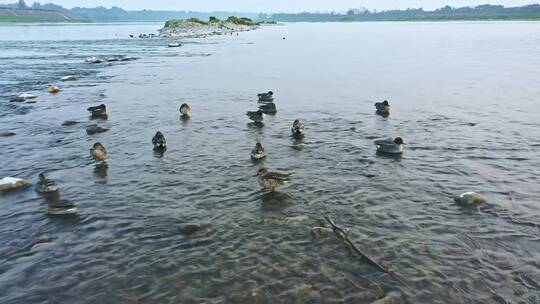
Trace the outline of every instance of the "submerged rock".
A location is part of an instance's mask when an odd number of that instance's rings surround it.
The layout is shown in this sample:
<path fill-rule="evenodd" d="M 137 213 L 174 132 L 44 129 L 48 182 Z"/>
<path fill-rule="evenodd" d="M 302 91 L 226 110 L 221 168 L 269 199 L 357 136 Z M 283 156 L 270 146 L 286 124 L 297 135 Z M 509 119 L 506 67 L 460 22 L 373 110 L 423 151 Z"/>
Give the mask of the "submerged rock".
<path fill-rule="evenodd" d="M 371 303 L 372 304 L 398 304 L 401 302 L 400 299 L 401 297 L 399 293 L 395 292 L 390 292 L 384 297 L 378 300 Z"/>
<path fill-rule="evenodd" d="M 86 133 L 89 135 L 98 134 L 96 133 L 101 133 L 105 132 L 109 130 L 108 128 L 104 128 L 96 125 L 91 125 L 86 128 Z"/>
<path fill-rule="evenodd" d="M 8 137 L 16 135 L 16 133 L 15 132 L 7 131 L 0 131 L 0 137 Z"/>
<path fill-rule="evenodd" d="M 2 192 L 19 189 L 24 188 L 29 186 L 30 184 L 29 182 L 23 179 L 11 177 L 5 177 L 1 179 L 0 180 L 0 192 Z"/>
<path fill-rule="evenodd" d="M 181 227 L 181 233 L 186 234 L 193 234 L 201 230 L 202 230 L 202 226 L 203 225 L 190 223 L 191 224 L 186 224 Z"/>
<path fill-rule="evenodd" d="M 327 237 L 334 232 L 333 231 L 333 230 L 329 228 L 319 227 L 313 227 L 311 230 L 312 235 L 316 236 L 314 237 L 322 238 Z"/>
<path fill-rule="evenodd" d="M 267 218 L 263 220 L 263 223 L 268 224 L 309 224 L 311 220 L 308 216 L 302 215 L 300 216 L 288 217 L 284 217 L 280 218 L 274 217 Z"/>
<path fill-rule="evenodd" d="M 10 102 L 24 102 L 26 99 L 22 97 L 18 96 L 14 96 L 10 98 L 9 101 Z"/>
<path fill-rule="evenodd" d="M 80 76 L 76 75 L 68 75 L 63 77 L 62 76 L 61 81 L 75 81 L 80 79 Z"/>
<path fill-rule="evenodd" d="M 18 98 L 26 100 L 29 99 L 33 99 L 37 98 L 37 95 L 29 93 L 23 93 L 19 95 Z"/>
<path fill-rule="evenodd" d="M 81 123 L 77 121 L 67 120 L 68 121 L 64 121 L 62 124 L 62 126 L 70 126 Z"/>

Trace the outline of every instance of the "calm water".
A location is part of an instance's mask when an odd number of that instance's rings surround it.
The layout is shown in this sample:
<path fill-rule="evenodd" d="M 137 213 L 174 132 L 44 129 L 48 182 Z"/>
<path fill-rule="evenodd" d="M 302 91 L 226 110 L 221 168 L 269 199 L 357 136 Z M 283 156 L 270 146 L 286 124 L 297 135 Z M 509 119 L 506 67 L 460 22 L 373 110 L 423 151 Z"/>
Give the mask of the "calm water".
<path fill-rule="evenodd" d="M 166 49 L 167 40 L 126 39 L 127 35 L 154 32 L 160 24 L 0 27 L 0 130 L 14 131 L 18 135 L 0 139 L 1 176 L 17 176 L 36 182 L 38 172 L 45 171 L 61 185 L 62 197 L 79 205 L 81 215 L 75 219 L 52 218 L 46 215 L 46 203 L 32 188 L 0 196 L 0 303 L 368 303 L 391 293 L 402 303 L 540 303 L 540 194 L 539 190 L 540 114 L 540 22 L 481 22 L 475 23 L 400 23 L 294 24 L 264 28 L 237 36 L 187 40 L 182 48 Z M 394 277 L 384 274 L 358 258 L 338 238 L 313 239 L 310 227 L 324 225 L 324 214 L 351 230 L 351 239 L 371 257 L 392 269 Z M 257 109 L 256 93 L 272 89 L 276 93 L 277 115 L 267 117 L 263 129 L 250 125 L 244 111 Z M 261 190 L 254 175 L 260 166 L 293 174 L 294 181 L 274 194 Z M 89 123 L 86 107 L 104 102 L 109 106 L 109 120 L 97 122 L 111 131 L 89 137 L 83 128 Z M 376 155 L 373 139 L 401 135 L 408 144 L 401 159 Z M 480 191 L 489 204 L 465 209 L 455 204 L 452 197 L 464 191 Z M 109 149 L 108 170 L 97 170 L 88 150 L 98 140 Z M 87 65 L 85 56 L 125 55 L 139 59 L 124 63 Z M 165 134 L 170 149 L 161 157 L 152 153 L 151 138 L 158 129 Z M 295 118 L 305 119 L 307 134 L 301 146 L 290 137 L 290 126 Z M 248 158 L 251 147 L 260 140 L 270 153 L 264 164 L 255 164 Z M 35 104 L 8 103 L 8 96 L 28 91 L 40 95 Z M 389 99 L 393 113 L 387 118 L 374 115 L 373 102 Z M 182 101 L 191 104 L 193 115 L 189 122 L 180 121 L 178 109 Z M 193 235 L 181 234 L 180 227 L 186 223 L 201 223 L 205 229 Z M 67 74 L 81 74 L 81 81 L 62 83 L 57 80 Z M 63 92 L 53 96 L 45 92 L 49 82 L 61 86 Z M 83 122 L 70 127 L 60 126 L 65 119 Z M 285 220 L 285 216 L 308 216 L 302 221 Z"/>

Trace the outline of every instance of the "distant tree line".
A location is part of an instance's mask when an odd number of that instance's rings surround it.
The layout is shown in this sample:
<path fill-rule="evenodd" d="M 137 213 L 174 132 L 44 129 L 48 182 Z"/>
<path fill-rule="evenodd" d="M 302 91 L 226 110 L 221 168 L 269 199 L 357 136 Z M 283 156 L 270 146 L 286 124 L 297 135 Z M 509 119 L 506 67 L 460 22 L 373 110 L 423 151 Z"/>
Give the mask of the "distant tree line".
<path fill-rule="evenodd" d="M 217 11 L 213 12 L 179 11 L 149 10 L 130 11 L 117 7 L 106 8 L 102 7 L 88 8 L 76 7 L 72 9 L 67 9 L 61 6 L 50 3 L 42 4 L 36 2 L 29 6 L 22 0 L 16 3 L 0 5 L 0 7 L 15 9 L 27 9 L 60 11 L 73 14 L 83 19 L 99 22 L 132 21 L 165 21 L 173 19 L 183 19 L 196 18 L 205 20 L 211 17 L 226 19 L 230 16 L 246 17 L 259 21 L 306 22 L 370 21 L 395 21 L 450 20 L 486 20 L 491 19 L 500 20 L 523 19 L 540 19 L 540 5 L 536 4 L 519 7 L 505 7 L 501 5 L 483 5 L 472 7 L 455 8 L 448 6 L 431 11 L 425 11 L 421 9 L 390 10 L 384 11 L 373 11 L 363 8 L 351 9 L 343 13 L 330 12 L 326 13 L 314 12 L 263 14 Z"/>
<path fill-rule="evenodd" d="M 333 12 L 325 13 L 319 13 L 305 12 L 293 14 L 291 13 L 281 13 L 263 17 L 274 21 L 291 22 L 324 22 L 353 21 L 390 21 L 455 20 L 477 20 L 498 19 L 502 20 L 509 19 L 540 19 L 540 4 L 535 4 L 520 7 L 505 7 L 501 5 L 482 5 L 475 7 L 469 7 L 455 8 L 448 6 L 431 11 L 425 11 L 421 9 L 391 10 L 377 12 L 364 9 L 352 9 L 344 13 L 337 13 Z"/>

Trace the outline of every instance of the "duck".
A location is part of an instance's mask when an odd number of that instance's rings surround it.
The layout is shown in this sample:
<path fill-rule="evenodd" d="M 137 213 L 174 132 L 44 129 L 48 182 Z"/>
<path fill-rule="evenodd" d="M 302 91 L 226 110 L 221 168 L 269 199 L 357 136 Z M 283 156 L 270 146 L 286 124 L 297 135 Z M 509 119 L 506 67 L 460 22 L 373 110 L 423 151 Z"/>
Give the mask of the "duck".
<path fill-rule="evenodd" d="M 266 103 L 259 106 L 259 110 L 261 110 L 264 114 L 268 114 L 272 115 L 276 113 L 277 111 L 277 109 L 275 103 L 271 102 L 267 103 Z"/>
<path fill-rule="evenodd" d="M 458 204 L 464 206 L 471 206 L 478 205 L 486 203 L 486 200 L 479 194 L 475 192 L 466 192 L 461 194 L 453 200 Z"/>
<path fill-rule="evenodd" d="M 60 92 L 60 88 L 56 86 L 50 85 L 48 88 L 48 92 L 52 94 L 55 94 Z"/>
<path fill-rule="evenodd" d="M 164 135 L 159 131 L 158 130 L 152 139 L 152 141 L 154 148 L 154 150 L 166 149 L 166 141 Z"/>
<path fill-rule="evenodd" d="M 99 126 L 95 124 L 91 125 L 86 128 L 86 133 L 89 135 L 93 135 L 98 133 L 102 133 L 107 131 L 109 130 L 108 128 L 104 128 Z"/>
<path fill-rule="evenodd" d="M 190 112 L 191 110 L 189 105 L 185 103 L 183 103 L 180 107 L 179 111 L 183 117 L 188 117 L 190 116 Z"/>
<path fill-rule="evenodd" d="M 267 154 L 264 148 L 260 142 L 257 142 L 254 148 L 252 149 L 251 154 L 251 158 L 254 160 L 259 160 L 264 158 L 268 155 Z"/>
<path fill-rule="evenodd" d="M 52 216 L 73 216 L 78 214 L 78 208 L 72 203 L 66 200 L 58 200 L 57 202 L 51 203 L 48 204 L 48 208 L 47 213 Z"/>
<path fill-rule="evenodd" d="M 267 189 L 271 189 L 272 191 L 281 186 L 292 179 L 291 175 L 282 173 L 267 171 L 269 170 L 265 168 L 260 168 L 257 174 L 258 183 L 264 188 Z"/>
<path fill-rule="evenodd" d="M 273 91 L 270 91 L 266 93 L 261 93 L 257 94 L 259 101 L 273 101 Z"/>
<path fill-rule="evenodd" d="M 293 135 L 296 136 L 303 136 L 305 130 L 304 123 L 298 119 L 296 119 L 293 123 L 293 125 L 291 129 Z"/>
<path fill-rule="evenodd" d="M 97 117 L 99 118 L 108 116 L 107 115 L 106 106 L 103 104 L 102 104 L 98 106 L 93 106 L 86 109 L 91 113 L 91 116 L 95 118 Z"/>
<path fill-rule="evenodd" d="M 42 172 L 38 176 L 38 181 L 36 184 L 35 188 L 36 192 L 41 193 L 48 193 L 57 192 L 59 189 L 59 187 L 54 180 L 46 178 Z"/>
<path fill-rule="evenodd" d="M 376 111 L 379 114 L 389 114 L 390 110 L 390 108 L 389 104 L 387 100 L 385 100 L 382 102 L 375 103 Z"/>
<path fill-rule="evenodd" d="M 256 110 L 258 111 L 248 111 L 246 114 L 249 118 L 255 122 L 262 122 L 264 118 L 265 114 L 260 110 Z"/>
<path fill-rule="evenodd" d="M 81 78 L 77 75 L 68 75 L 63 77 L 59 80 L 66 82 L 64 81 L 75 81 L 80 79 Z"/>
<path fill-rule="evenodd" d="M 377 140 L 374 142 L 377 147 L 377 152 L 387 153 L 394 154 L 402 154 L 405 143 L 401 137 L 397 137 L 393 140 L 390 138 L 381 140 Z"/>
<path fill-rule="evenodd" d="M 95 160 L 98 162 L 103 161 L 105 161 L 108 155 L 107 151 L 103 145 L 99 142 L 96 142 L 90 150 L 90 154 L 93 158 Z"/>

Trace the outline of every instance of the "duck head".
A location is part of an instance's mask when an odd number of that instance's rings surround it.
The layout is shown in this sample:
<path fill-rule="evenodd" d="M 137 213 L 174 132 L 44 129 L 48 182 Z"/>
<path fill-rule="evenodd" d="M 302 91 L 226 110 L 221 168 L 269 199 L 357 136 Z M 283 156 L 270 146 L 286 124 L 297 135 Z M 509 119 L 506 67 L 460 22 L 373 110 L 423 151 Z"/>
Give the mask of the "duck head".
<path fill-rule="evenodd" d="M 402 138 L 401 137 L 397 137 L 394 139 L 394 143 L 398 145 L 405 145 L 405 144 Z"/>
<path fill-rule="evenodd" d="M 263 152 L 264 150 L 264 149 L 261 143 L 257 142 L 255 146 L 255 150 L 258 152 Z"/>
<path fill-rule="evenodd" d="M 93 149 L 95 149 L 104 150 L 104 146 L 99 142 L 97 142 L 93 145 Z"/>
<path fill-rule="evenodd" d="M 384 100 L 383 103 L 384 106 L 389 106 L 389 102 L 386 100 Z"/>
<path fill-rule="evenodd" d="M 38 176 L 38 178 L 40 183 L 44 183 L 46 180 L 46 179 L 43 173 L 40 173 Z"/>

